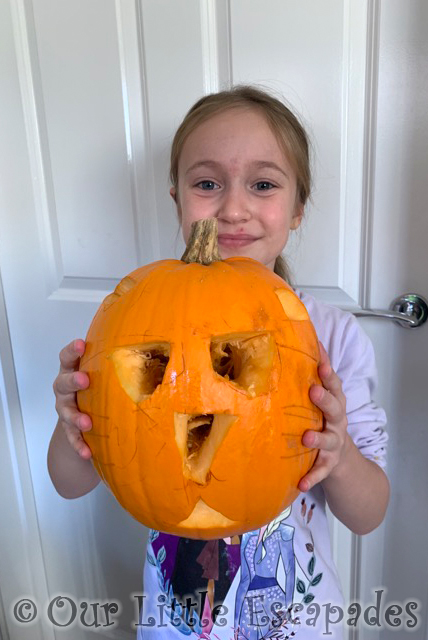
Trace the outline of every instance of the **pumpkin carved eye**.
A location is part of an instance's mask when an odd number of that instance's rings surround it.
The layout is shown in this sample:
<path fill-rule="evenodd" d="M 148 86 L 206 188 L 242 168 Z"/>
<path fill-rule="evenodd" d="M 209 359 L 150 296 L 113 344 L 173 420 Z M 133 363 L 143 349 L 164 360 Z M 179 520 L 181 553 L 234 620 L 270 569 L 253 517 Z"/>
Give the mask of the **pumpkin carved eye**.
<path fill-rule="evenodd" d="M 114 364 L 116 373 L 119 379 L 121 386 L 134 402 L 138 403 L 150 396 L 163 381 L 164 373 L 169 361 L 170 351 L 170 347 L 169 343 L 163 342 L 158 343 L 142 344 L 119 348 L 113 351 L 110 357 Z"/>
<path fill-rule="evenodd" d="M 254 332 L 250 333 L 229 334 L 212 338 L 210 348 L 212 364 L 215 372 L 238 388 L 243 390 L 253 397 L 269 391 L 269 379 L 275 352 L 275 341 L 269 332 Z"/>

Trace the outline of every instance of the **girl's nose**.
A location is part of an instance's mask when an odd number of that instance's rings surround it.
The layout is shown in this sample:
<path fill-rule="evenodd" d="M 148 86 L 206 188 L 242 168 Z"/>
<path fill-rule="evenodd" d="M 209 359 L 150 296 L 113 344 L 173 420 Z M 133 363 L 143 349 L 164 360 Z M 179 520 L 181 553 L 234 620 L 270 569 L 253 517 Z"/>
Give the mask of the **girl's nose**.
<path fill-rule="evenodd" d="M 220 204 L 218 215 L 218 219 L 231 223 L 235 223 L 248 220 L 251 216 L 251 213 L 247 196 L 245 190 L 237 188 L 230 188 L 225 192 Z"/>

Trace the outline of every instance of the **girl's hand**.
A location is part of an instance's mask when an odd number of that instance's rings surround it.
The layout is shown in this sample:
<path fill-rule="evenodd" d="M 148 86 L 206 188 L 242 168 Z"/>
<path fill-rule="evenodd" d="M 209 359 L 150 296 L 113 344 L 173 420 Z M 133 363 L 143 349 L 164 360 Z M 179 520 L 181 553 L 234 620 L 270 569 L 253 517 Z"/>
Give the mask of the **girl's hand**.
<path fill-rule="evenodd" d="M 76 391 L 89 387 L 89 379 L 86 373 L 78 371 L 80 359 L 83 355 L 85 350 L 85 342 L 78 338 L 62 349 L 59 356 L 60 360 L 60 371 L 52 386 L 56 397 L 56 408 L 59 418 L 58 424 L 63 428 L 70 446 L 84 459 L 89 459 L 92 455 L 90 449 L 83 439 L 81 432 L 90 430 L 92 426 L 91 418 L 87 415 L 79 412 L 76 399 Z"/>
<path fill-rule="evenodd" d="M 343 460 L 349 443 L 349 437 L 347 433 L 346 399 L 342 389 L 341 381 L 331 366 L 328 354 L 320 342 L 320 362 L 318 370 L 322 385 L 315 385 L 310 388 L 309 395 L 310 399 L 324 414 L 324 429 L 320 432 L 310 430 L 306 431 L 302 438 L 303 445 L 310 448 L 318 448 L 319 452 L 313 467 L 300 481 L 298 487 L 301 491 L 305 492 L 309 490 L 315 485 L 323 480 L 333 472 Z"/>

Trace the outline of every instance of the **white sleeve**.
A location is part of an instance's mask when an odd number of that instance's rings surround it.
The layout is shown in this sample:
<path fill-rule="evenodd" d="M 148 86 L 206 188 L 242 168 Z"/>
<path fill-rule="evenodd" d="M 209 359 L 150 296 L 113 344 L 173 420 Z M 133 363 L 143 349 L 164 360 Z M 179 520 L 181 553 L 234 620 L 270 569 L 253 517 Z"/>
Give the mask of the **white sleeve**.
<path fill-rule="evenodd" d="M 385 468 L 386 464 L 386 445 L 388 436 L 384 429 L 386 422 L 385 412 L 372 400 L 377 384 L 377 373 L 373 348 L 371 342 L 356 320 L 352 315 L 347 314 L 339 340 L 336 344 L 335 363 L 332 358 L 332 365 L 341 379 L 347 404 L 348 431 L 354 442 L 364 456 Z"/>
<path fill-rule="evenodd" d="M 386 465 L 386 445 L 388 436 L 384 429 L 386 422 L 385 412 L 373 400 L 377 384 L 377 373 L 373 348 L 370 340 L 352 314 L 317 300 L 310 295 L 297 291 L 297 294 L 306 306 L 319 339 L 327 350 L 331 364 L 341 380 L 347 404 L 348 431 L 357 447 L 365 457 L 376 462 L 383 469 Z"/>

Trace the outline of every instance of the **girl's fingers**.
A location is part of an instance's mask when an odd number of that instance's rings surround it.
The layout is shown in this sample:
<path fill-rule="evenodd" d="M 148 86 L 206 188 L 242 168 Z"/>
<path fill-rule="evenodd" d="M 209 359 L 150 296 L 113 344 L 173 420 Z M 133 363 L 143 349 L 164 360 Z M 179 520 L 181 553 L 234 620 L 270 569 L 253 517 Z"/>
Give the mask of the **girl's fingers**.
<path fill-rule="evenodd" d="M 88 459 L 93 456 L 89 447 L 84 441 L 82 436 L 80 430 L 73 426 L 65 428 L 66 436 L 70 445 L 83 459 Z"/>
<path fill-rule="evenodd" d="M 61 408 L 60 419 L 69 426 L 75 428 L 79 429 L 81 431 L 89 431 L 92 427 L 92 422 L 90 417 L 86 414 L 80 413 L 73 405 L 69 406 L 68 405 Z"/>
<path fill-rule="evenodd" d="M 53 387 L 55 394 L 66 395 L 73 394 L 80 390 L 85 389 L 89 386 L 89 378 L 86 373 L 73 371 L 72 373 L 62 373 L 58 375 L 54 382 Z"/>
<path fill-rule="evenodd" d="M 56 402 L 55 406 L 60 419 L 63 422 L 67 425 L 75 427 L 81 430 L 87 430 L 91 428 L 92 424 L 89 416 L 79 412 L 76 399 L 76 392 L 81 389 L 86 389 L 89 385 L 89 379 L 86 373 L 80 372 L 64 373 L 59 375 L 55 381 L 53 387 L 56 398 Z"/>
<path fill-rule="evenodd" d="M 332 369 L 330 365 L 326 365 L 324 372 L 320 367 L 319 373 L 322 383 L 325 389 L 326 389 L 336 397 L 341 399 L 343 397 L 342 384 L 340 379 L 336 372 Z M 328 366 L 328 371 L 326 370 Z"/>
<path fill-rule="evenodd" d="M 305 432 L 302 438 L 302 443 L 305 447 L 319 449 L 319 450 L 331 452 L 337 450 L 340 446 L 341 440 L 338 434 L 330 430 L 328 431 L 318 432 L 309 430 Z"/>
<path fill-rule="evenodd" d="M 74 371 L 78 368 L 80 359 L 84 353 L 85 349 L 85 343 L 82 339 L 78 339 L 71 342 L 65 347 L 61 351 L 59 356 L 60 362 L 60 372 L 69 372 Z"/>
<path fill-rule="evenodd" d="M 337 398 L 332 392 L 319 385 L 313 385 L 309 391 L 309 396 L 311 400 L 323 413 L 325 418 L 328 422 L 333 424 L 342 420 L 345 414 L 344 405 L 341 398 Z"/>
<path fill-rule="evenodd" d="M 320 352 L 320 362 L 318 370 L 323 386 L 334 395 L 338 396 L 342 396 L 342 384 L 340 378 L 331 366 L 329 357 L 321 342 L 319 342 Z"/>
<path fill-rule="evenodd" d="M 305 492 L 309 491 L 311 488 L 326 478 L 330 474 L 330 469 L 328 465 L 324 464 L 318 464 L 317 461 L 312 468 L 300 481 L 298 485 L 299 490 Z"/>
<path fill-rule="evenodd" d="M 331 373 L 332 369 L 329 356 L 322 343 L 320 341 L 319 343 L 320 359 L 318 367 L 319 373 L 322 378 L 327 376 Z"/>
<path fill-rule="evenodd" d="M 327 352 L 322 342 L 320 341 L 318 341 L 320 353 L 320 364 L 322 364 L 326 361 L 329 362 L 329 357 Z"/>
<path fill-rule="evenodd" d="M 310 471 L 299 481 L 298 488 L 302 491 L 309 491 L 312 487 L 321 482 L 329 475 L 339 459 L 343 448 L 347 425 L 346 414 L 346 399 L 342 389 L 341 380 L 331 366 L 329 357 L 323 345 L 319 342 L 320 352 L 320 359 L 318 370 L 322 385 L 313 385 L 309 391 L 310 400 L 322 411 L 324 419 L 324 429 L 320 432 L 309 430 L 304 433 L 302 439 L 302 444 L 306 447 L 320 450 L 315 463 Z"/>
<path fill-rule="evenodd" d="M 76 392 L 89 387 L 89 378 L 86 373 L 78 371 L 80 360 L 85 351 L 85 341 L 78 339 L 71 342 L 61 350 L 59 357 L 60 361 L 60 372 L 54 382 L 53 387 L 56 398 L 56 408 L 66 436 L 69 443 L 73 450 L 84 459 L 92 458 L 91 450 L 84 440 L 81 431 L 87 431 L 92 428 L 91 418 L 87 415 L 79 412 L 76 401 Z"/>

